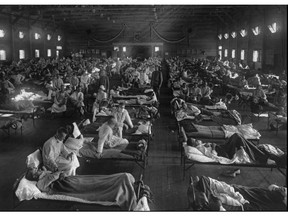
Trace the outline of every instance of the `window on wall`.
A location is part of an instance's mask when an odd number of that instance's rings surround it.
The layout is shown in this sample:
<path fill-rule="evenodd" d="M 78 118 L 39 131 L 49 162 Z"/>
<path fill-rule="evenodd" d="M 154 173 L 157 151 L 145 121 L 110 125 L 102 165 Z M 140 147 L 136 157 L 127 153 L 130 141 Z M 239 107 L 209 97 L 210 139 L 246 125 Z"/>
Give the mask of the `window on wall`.
<path fill-rule="evenodd" d="M 224 57 L 227 57 L 228 55 L 228 49 L 225 49 L 224 52 Z"/>
<path fill-rule="evenodd" d="M 229 38 L 229 34 L 227 33 L 225 33 L 224 36 L 225 39 L 228 39 Z"/>
<path fill-rule="evenodd" d="M 25 51 L 23 50 L 19 50 L 19 59 L 25 59 Z"/>
<path fill-rule="evenodd" d="M 219 50 L 218 52 L 219 58 L 220 61 L 222 58 L 222 50 Z"/>
<path fill-rule="evenodd" d="M 245 60 L 245 50 L 241 50 L 240 54 L 240 58 L 241 60 Z"/>
<path fill-rule="evenodd" d="M 234 38 L 236 38 L 237 34 L 235 31 L 231 33 L 231 37 Z"/>
<path fill-rule="evenodd" d="M 155 52 L 161 51 L 160 50 L 160 48 L 159 47 L 155 47 Z"/>
<path fill-rule="evenodd" d="M 113 48 L 115 49 L 113 50 L 118 52 L 119 51 L 119 47 L 117 46 L 116 46 Z"/>
<path fill-rule="evenodd" d="M 0 38 L 3 38 L 5 35 L 5 31 L 2 29 L 0 29 Z"/>
<path fill-rule="evenodd" d="M 39 33 L 35 33 L 34 36 L 35 39 L 37 40 L 41 38 L 40 34 Z"/>
<path fill-rule="evenodd" d="M 222 46 L 218 46 L 218 49 L 221 50 L 222 50 Z"/>
<path fill-rule="evenodd" d="M 242 37 L 246 37 L 248 33 L 246 29 L 241 29 L 240 32 L 240 34 Z"/>
<path fill-rule="evenodd" d="M 47 49 L 47 57 L 51 57 L 52 54 L 51 49 Z"/>
<path fill-rule="evenodd" d="M 40 51 L 37 49 L 35 49 L 35 58 L 39 58 L 40 56 Z"/>
<path fill-rule="evenodd" d="M 253 50 L 253 60 L 252 58 L 253 62 L 261 62 L 261 51 L 259 50 Z"/>
<path fill-rule="evenodd" d="M 234 58 L 235 58 L 235 49 L 232 49 L 231 53 L 231 57 Z"/>
<path fill-rule="evenodd" d="M 269 24 L 268 27 L 271 33 L 276 33 L 277 31 L 277 26 L 276 21 L 274 24 L 273 22 L 270 26 Z"/>
<path fill-rule="evenodd" d="M 56 50 L 56 58 L 59 58 L 59 50 Z"/>
<path fill-rule="evenodd" d="M 0 60 L 6 60 L 6 51 L 4 50 L 0 50 Z"/>
<path fill-rule="evenodd" d="M 219 34 L 218 37 L 220 41 L 222 38 L 222 34 Z"/>
<path fill-rule="evenodd" d="M 49 34 L 47 34 L 47 39 L 48 41 L 51 40 L 51 35 Z"/>
<path fill-rule="evenodd" d="M 19 35 L 18 35 L 20 39 L 23 39 L 24 37 L 24 32 L 23 31 L 19 31 Z"/>
<path fill-rule="evenodd" d="M 60 41 L 61 41 L 62 37 L 59 35 L 58 34 L 57 40 Z"/>
<path fill-rule="evenodd" d="M 102 57 L 106 57 L 106 52 L 105 51 L 101 51 L 101 55 Z"/>
<path fill-rule="evenodd" d="M 260 33 L 260 29 L 257 25 L 255 28 L 252 28 L 252 31 L 255 36 L 259 35 Z"/>
<path fill-rule="evenodd" d="M 123 47 L 123 52 L 126 52 L 126 47 Z"/>
<path fill-rule="evenodd" d="M 58 50 L 62 50 L 62 46 L 56 46 L 57 51 Z"/>

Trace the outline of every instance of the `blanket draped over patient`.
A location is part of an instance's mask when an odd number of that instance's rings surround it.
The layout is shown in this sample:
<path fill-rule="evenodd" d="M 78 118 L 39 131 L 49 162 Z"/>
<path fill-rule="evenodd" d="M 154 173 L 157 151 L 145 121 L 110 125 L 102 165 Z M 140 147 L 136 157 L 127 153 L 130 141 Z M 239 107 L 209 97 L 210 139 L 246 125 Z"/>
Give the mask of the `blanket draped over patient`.
<path fill-rule="evenodd" d="M 238 149 L 243 148 L 253 162 L 262 164 L 266 164 L 268 158 L 265 153 L 258 148 L 251 142 L 244 138 L 241 134 L 236 133 L 230 137 L 227 141 L 224 146 L 220 146 L 222 147 L 220 148 L 225 150 L 225 154 L 223 150 L 221 151 L 217 149 L 216 150 L 220 156 L 227 157 L 231 159 L 233 158 L 235 154 Z"/>
<path fill-rule="evenodd" d="M 120 206 L 123 210 L 133 210 L 136 206 L 136 197 L 133 185 L 135 181 L 134 177 L 130 174 L 126 173 L 117 173 L 119 174 L 107 175 L 96 175 L 71 176 L 67 177 L 62 180 L 58 180 L 54 182 L 50 185 L 50 193 L 55 194 L 60 194 L 78 198 L 83 199 L 88 201 L 97 202 L 104 205 L 116 205 Z"/>
<path fill-rule="evenodd" d="M 219 210 L 219 204 L 216 199 L 220 200 L 226 210 L 241 210 L 242 208 L 246 211 L 260 211 L 287 210 L 286 206 L 283 202 L 283 197 L 279 191 L 271 191 L 267 188 L 259 187 L 249 187 L 238 185 L 229 185 L 224 182 L 213 179 L 205 176 L 200 176 L 198 182 L 193 184 L 189 186 L 188 193 L 189 202 L 195 210 Z M 206 196 L 200 195 L 202 194 L 198 192 L 203 192 Z"/>

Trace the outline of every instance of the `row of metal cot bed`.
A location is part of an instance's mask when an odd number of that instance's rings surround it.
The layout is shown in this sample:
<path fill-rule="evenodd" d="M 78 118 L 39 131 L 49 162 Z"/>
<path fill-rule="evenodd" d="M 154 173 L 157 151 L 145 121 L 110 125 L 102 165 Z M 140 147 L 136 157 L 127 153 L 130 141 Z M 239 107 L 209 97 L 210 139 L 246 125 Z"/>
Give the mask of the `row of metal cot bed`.
<path fill-rule="evenodd" d="M 241 124 L 241 116 L 236 110 L 227 110 L 227 108 L 223 108 L 208 106 L 187 103 L 180 98 L 176 98 L 171 101 L 171 108 L 177 122 L 178 130 L 178 141 L 181 152 L 181 163 L 183 166 L 183 177 L 185 177 L 185 172 L 196 164 L 218 165 L 227 166 L 244 166 L 249 167 L 276 168 L 284 175 L 286 175 L 287 154 L 280 149 L 270 144 L 259 144 L 261 134 L 253 127 L 252 123 L 248 124 Z M 201 114 L 195 116 L 195 108 L 201 109 Z M 226 122 L 230 125 L 222 124 Z"/>
<path fill-rule="evenodd" d="M 98 133 L 97 129 L 108 120 L 109 116 L 101 114 L 97 115 L 94 122 L 90 123 L 89 119 L 85 119 L 77 124 L 73 123 L 73 131 L 79 131 L 83 135 L 84 139 L 68 138 L 63 145 L 70 151 L 76 153 L 79 159 L 81 158 L 87 161 L 96 160 L 129 161 L 136 162 L 143 170 L 147 166 L 148 160 L 149 145 L 151 144 L 152 134 L 152 123 L 154 115 L 149 112 L 152 108 L 137 104 L 128 104 L 125 109 L 130 113 L 134 128 L 123 132 L 123 137 L 129 141 L 129 144 L 117 146 L 111 149 L 104 149 L 101 158 L 97 157 L 96 149 L 98 138 Z M 23 201 L 33 199 L 33 203 L 35 199 L 50 200 L 72 201 L 78 203 L 97 204 L 95 209 L 103 210 L 103 205 L 105 210 L 123 210 L 146 211 L 150 210 L 148 202 L 151 198 L 151 192 L 148 186 L 144 184 L 141 173 L 140 181 L 135 181 L 134 177 L 129 173 L 115 174 L 104 176 L 99 176 L 100 180 L 96 180 L 100 184 L 109 181 L 114 181 L 115 178 L 121 179 L 115 182 L 118 186 L 109 189 L 111 196 L 107 195 L 105 200 L 100 200 L 95 196 L 94 200 L 80 199 L 69 194 L 55 194 L 51 195 L 38 190 L 35 182 L 31 182 L 26 179 L 24 172 L 16 181 L 13 188 L 13 205 L 17 211 L 25 208 L 25 204 L 23 208 Z M 131 197 L 136 197 L 137 205 L 132 208 L 131 205 L 121 205 L 125 199 L 125 203 L 132 203 Z M 27 157 L 37 158 L 41 161 L 41 156 L 39 149 Z M 41 162 L 36 163 L 40 166 Z M 99 178 L 96 174 L 95 178 Z M 105 187 L 101 190 L 106 190 Z M 96 192 L 100 189 L 95 189 Z M 124 192 L 125 194 L 121 196 Z"/>

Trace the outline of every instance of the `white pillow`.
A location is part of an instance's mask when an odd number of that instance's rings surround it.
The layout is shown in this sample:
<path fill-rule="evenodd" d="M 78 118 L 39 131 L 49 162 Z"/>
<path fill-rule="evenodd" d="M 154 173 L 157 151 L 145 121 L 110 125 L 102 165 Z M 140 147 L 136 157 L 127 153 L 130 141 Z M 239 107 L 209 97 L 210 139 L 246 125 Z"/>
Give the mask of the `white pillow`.
<path fill-rule="evenodd" d="M 72 150 L 77 150 L 81 149 L 83 145 L 84 139 L 77 139 L 70 137 L 65 141 L 64 145 L 68 148 Z"/>
<path fill-rule="evenodd" d="M 20 181 L 20 182 L 17 189 L 15 193 L 19 201 L 27 200 L 31 200 L 36 194 L 40 194 L 42 192 L 37 188 L 36 184 L 38 183 L 35 181 L 30 181 L 23 177 Z"/>
<path fill-rule="evenodd" d="M 26 162 L 26 166 L 29 167 L 40 167 L 38 166 L 42 163 L 43 159 L 42 161 L 42 156 L 40 151 L 38 148 L 36 151 L 27 156 Z"/>
<path fill-rule="evenodd" d="M 76 123 L 74 121 L 73 123 L 73 127 L 74 125 L 73 132 L 73 136 L 76 138 L 81 135 L 81 133 Z"/>

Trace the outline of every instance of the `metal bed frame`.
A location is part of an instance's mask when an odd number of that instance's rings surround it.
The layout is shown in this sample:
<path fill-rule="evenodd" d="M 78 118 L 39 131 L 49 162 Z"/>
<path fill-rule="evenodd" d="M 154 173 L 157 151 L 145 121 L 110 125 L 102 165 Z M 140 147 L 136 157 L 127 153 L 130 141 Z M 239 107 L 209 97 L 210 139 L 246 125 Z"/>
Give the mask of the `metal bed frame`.
<path fill-rule="evenodd" d="M 16 191 L 22 178 L 25 176 L 26 172 L 25 172 L 21 174 L 15 181 L 12 188 L 12 199 L 13 203 L 12 204 L 12 208 L 15 210 L 21 203 L 29 201 L 30 200 L 26 200 L 20 201 L 19 200 L 16 195 Z M 135 191 L 137 199 L 137 203 L 139 201 L 141 197 L 140 198 L 141 187 L 142 189 L 144 185 L 143 178 L 143 174 L 141 174 L 138 181 L 135 181 L 136 184 L 136 182 L 138 183 L 137 187 Z M 50 200 L 46 200 L 47 202 L 52 201 Z M 39 199 L 42 200 L 43 202 L 43 199 Z M 71 201 L 66 201 L 69 202 Z M 95 204 L 98 205 L 100 204 Z M 64 202 L 66 202 L 65 200 Z M 107 207 L 108 209 L 108 206 Z"/>

